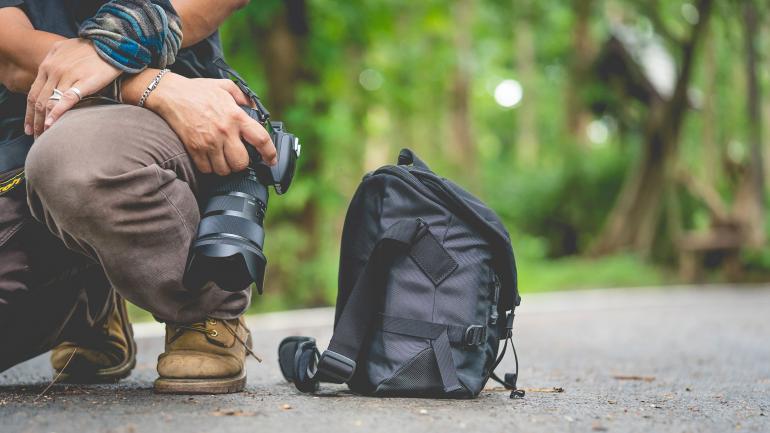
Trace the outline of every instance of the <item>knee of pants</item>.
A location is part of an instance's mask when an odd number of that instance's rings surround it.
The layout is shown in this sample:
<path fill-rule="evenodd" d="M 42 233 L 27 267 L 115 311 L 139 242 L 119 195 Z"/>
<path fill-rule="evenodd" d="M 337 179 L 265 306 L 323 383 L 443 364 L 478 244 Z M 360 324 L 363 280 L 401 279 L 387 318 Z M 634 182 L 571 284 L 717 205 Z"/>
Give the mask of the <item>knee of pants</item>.
<path fill-rule="evenodd" d="M 96 218 L 109 214 L 115 215 L 114 209 L 119 203 L 146 200 L 174 176 L 159 174 L 159 164 L 170 161 L 182 161 L 169 163 L 169 167 L 187 173 L 187 179 L 193 179 L 191 168 L 184 164 L 184 159 L 173 159 L 185 153 L 182 143 L 167 124 L 159 117 L 146 109 L 124 105 L 106 105 L 74 109 L 67 113 L 35 141 L 27 157 L 26 168 L 28 199 L 33 216 L 40 220 L 51 217 L 57 222 L 64 223 L 67 218 Z"/>
<path fill-rule="evenodd" d="M 84 217 L 99 211 L 98 202 L 95 198 L 99 191 L 102 177 L 99 173 L 100 167 L 89 161 L 69 146 L 65 135 L 47 133 L 39 137 L 33 145 L 26 159 L 25 170 L 29 205 L 33 215 L 37 220 L 42 220 L 44 211 L 53 214 L 57 220 L 77 215 Z"/>

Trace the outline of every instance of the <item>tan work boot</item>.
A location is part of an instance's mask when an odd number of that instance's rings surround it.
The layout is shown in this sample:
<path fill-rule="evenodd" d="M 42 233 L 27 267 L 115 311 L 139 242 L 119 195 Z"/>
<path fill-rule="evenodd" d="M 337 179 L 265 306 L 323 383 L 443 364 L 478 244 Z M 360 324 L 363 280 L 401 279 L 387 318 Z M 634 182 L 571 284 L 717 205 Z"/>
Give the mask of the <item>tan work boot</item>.
<path fill-rule="evenodd" d="M 127 315 L 125 300 L 119 295 L 115 294 L 113 310 L 108 320 L 91 335 L 83 336 L 82 340 L 62 342 L 51 351 L 51 363 L 59 382 L 78 383 L 108 383 L 115 382 L 128 376 L 136 364 L 136 346 L 133 336 L 133 331 Z"/>
<path fill-rule="evenodd" d="M 242 392 L 246 384 L 245 359 L 247 352 L 257 358 L 251 350 L 251 334 L 245 323 L 245 319 L 241 318 L 232 320 L 208 319 L 203 322 L 186 325 L 166 325 L 165 352 L 159 356 L 157 368 L 160 377 L 155 381 L 154 388 L 157 393 L 191 394 L 216 394 Z"/>

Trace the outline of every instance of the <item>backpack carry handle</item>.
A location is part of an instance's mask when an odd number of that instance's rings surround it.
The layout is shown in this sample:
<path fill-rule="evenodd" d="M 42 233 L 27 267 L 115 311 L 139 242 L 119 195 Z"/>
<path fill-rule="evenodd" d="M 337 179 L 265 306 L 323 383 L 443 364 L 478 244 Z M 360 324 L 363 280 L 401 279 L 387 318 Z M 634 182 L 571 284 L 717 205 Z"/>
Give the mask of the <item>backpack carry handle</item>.
<path fill-rule="evenodd" d="M 426 163 L 425 163 L 419 158 L 416 155 L 412 150 L 407 148 L 403 148 L 400 152 L 398 158 L 398 165 L 413 165 L 421 169 L 431 172 L 431 170 Z"/>

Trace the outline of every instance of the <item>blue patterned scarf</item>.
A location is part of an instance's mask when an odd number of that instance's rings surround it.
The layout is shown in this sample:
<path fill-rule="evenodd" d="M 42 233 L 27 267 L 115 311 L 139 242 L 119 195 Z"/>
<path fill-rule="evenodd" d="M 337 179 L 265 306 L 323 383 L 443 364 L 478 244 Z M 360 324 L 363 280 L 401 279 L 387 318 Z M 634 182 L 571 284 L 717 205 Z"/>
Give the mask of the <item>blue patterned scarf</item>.
<path fill-rule="evenodd" d="M 100 7 L 95 16 L 83 22 L 79 30 L 79 37 L 92 40 L 97 51 L 106 61 L 123 71 L 129 73 L 139 73 L 147 67 L 165 68 L 174 63 L 177 53 L 181 47 L 182 35 L 180 19 L 169 0 L 112 0 Z"/>

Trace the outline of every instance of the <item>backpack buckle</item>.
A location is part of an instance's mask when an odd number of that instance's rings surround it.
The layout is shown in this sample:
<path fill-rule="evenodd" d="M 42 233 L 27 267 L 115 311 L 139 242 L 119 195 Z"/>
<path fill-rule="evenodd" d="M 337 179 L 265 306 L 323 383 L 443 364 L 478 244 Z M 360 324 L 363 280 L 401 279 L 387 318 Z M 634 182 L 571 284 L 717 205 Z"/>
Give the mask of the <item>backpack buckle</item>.
<path fill-rule="evenodd" d="M 467 346 L 477 346 L 483 344 L 486 340 L 486 327 L 482 325 L 470 325 L 465 329 L 464 344 Z"/>
<path fill-rule="evenodd" d="M 321 374 L 322 380 L 335 383 L 345 383 L 351 379 L 356 369 L 356 362 L 340 354 L 327 349 L 323 353 L 317 365 L 317 371 Z"/>

